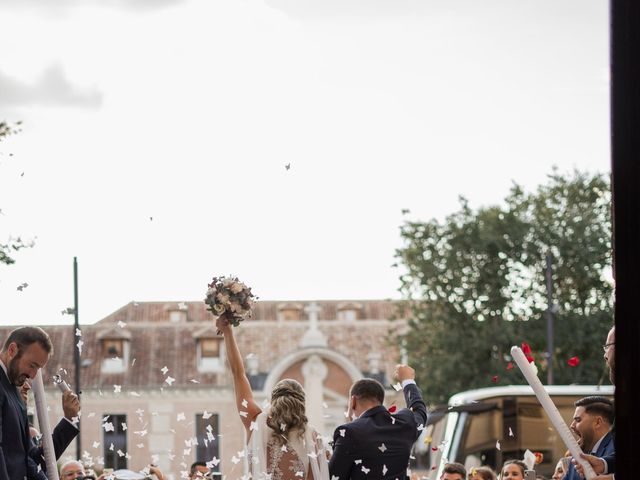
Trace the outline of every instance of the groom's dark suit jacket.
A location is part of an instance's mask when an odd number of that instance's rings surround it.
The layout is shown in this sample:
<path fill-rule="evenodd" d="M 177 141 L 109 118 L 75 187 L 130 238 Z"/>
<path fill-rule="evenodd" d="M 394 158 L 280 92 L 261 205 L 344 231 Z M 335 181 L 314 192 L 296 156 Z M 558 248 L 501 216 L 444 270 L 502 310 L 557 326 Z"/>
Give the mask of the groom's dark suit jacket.
<path fill-rule="evenodd" d="M 395 479 L 404 480 L 407 476 L 407 468 L 411 449 L 420 434 L 419 426 L 426 427 L 427 417 L 427 410 L 419 388 L 414 384 L 408 384 L 404 389 L 407 407 L 392 415 L 382 404 L 363 413 L 358 419 L 337 428 L 334 434 L 334 452 L 329 465 L 331 479 L 347 480 L 376 479 L 391 480 Z"/>
<path fill-rule="evenodd" d="M 28 429 L 28 424 L 26 408 L 15 385 L 10 383 L 4 370 L 0 367 L 0 480 L 23 480 L 27 475 L 32 476 L 38 471 L 34 461 L 28 455 L 31 445 Z"/>

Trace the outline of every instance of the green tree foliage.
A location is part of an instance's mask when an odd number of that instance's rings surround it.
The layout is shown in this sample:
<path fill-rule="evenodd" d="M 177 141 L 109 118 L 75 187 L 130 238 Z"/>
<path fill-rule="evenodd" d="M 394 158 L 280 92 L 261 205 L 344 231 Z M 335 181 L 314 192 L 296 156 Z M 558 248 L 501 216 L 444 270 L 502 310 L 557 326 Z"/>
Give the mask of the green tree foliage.
<path fill-rule="evenodd" d="M 412 316 L 408 332 L 402 340 L 428 394 L 433 401 L 445 402 L 451 394 L 464 390 L 496 385 L 522 384 L 523 380 L 517 368 L 510 369 L 509 347 L 525 342 L 530 344 L 542 379 L 546 381 L 546 310 L 545 255 L 550 252 L 553 259 L 553 301 L 555 305 L 555 343 L 552 357 L 555 383 L 597 383 L 602 377 L 604 366 L 600 347 L 612 322 L 613 292 L 609 277 L 612 260 L 611 249 L 610 189 L 607 177 L 576 171 L 565 176 L 554 171 L 535 193 L 526 193 L 519 185 L 514 185 L 502 205 L 473 209 L 463 197 L 460 202 L 460 209 L 442 221 L 408 222 L 401 226 L 402 247 L 395 252 L 406 274 L 401 276 L 401 291 L 405 298 L 412 300 Z M 581 360 L 578 366 L 570 367 L 566 361 L 575 355 Z"/>
<path fill-rule="evenodd" d="M 33 245 L 32 243 L 25 243 L 20 237 L 16 238 L 10 238 L 5 242 L 0 242 L 0 264 L 4 264 L 8 265 L 16 262 L 13 256 L 16 252 L 24 248 L 27 248 Z M 0 122 L 0 142 L 4 141 L 8 137 L 19 132 L 20 128 L 21 122 L 16 122 L 14 125 L 7 122 Z"/>

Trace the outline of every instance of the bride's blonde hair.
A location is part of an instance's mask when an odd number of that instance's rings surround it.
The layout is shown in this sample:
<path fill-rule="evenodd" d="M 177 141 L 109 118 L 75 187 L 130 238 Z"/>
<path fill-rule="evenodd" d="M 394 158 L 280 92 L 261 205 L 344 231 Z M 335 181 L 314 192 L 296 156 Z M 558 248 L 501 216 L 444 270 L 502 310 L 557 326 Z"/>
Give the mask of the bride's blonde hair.
<path fill-rule="evenodd" d="M 295 380 L 291 379 L 283 379 L 276 384 L 271 393 L 271 404 L 269 414 L 266 423 L 276 433 L 276 438 L 289 437 L 289 432 L 296 431 L 301 435 L 303 434 L 308 422 L 305 412 L 305 393 L 301 384 Z"/>

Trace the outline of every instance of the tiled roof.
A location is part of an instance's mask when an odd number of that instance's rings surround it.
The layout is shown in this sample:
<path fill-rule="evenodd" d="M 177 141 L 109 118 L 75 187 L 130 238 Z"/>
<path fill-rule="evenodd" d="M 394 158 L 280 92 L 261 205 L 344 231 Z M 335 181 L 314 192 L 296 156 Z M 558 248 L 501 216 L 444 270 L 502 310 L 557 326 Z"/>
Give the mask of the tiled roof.
<path fill-rule="evenodd" d="M 81 387 L 112 390 L 114 385 L 126 386 L 130 389 L 191 387 L 206 386 L 228 386 L 226 374 L 202 373 L 197 370 L 196 343 L 198 338 L 212 337 L 215 333 L 213 318 L 203 302 L 190 302 L 181 305 L 188 314 L 185 321 L 171 321 L 170 312 L 179 309 L 179 302 L 132 302 L 93 325 L 81 325 L 82 354 Z M 329 348 L 346 356 L 363 371 L 368 370 L 367 355 L 371 352 L 381 352 L 390 365 L 380 364 L 387 371 L 397 360 L 397 349 L 389 338 L 396 326 L 386 321 L 396 316 L 398 303 L 389 301 L 356 301 L 362 308 L 360 320 L 331 323 L 327 320 L 336 320 L 338 307 L 346 301 L 316 301 L 321 308 L 319 326 L 327 338 Z M 253 318 L 242 324 L 235 332 L 243 356 L 252 353 L 259 357 L 259 371 L 267 372 L 283 357 L 299 348 L 299 342 L 308 327 L 308 321 L 276 321 L 278 307 L 286 302 L 262 301 L 256 303 Z M 67 379 L 71 384 L 74 378 L 73 357 L 75 346 L 79 340 L 72 325 L 44 326 L 54 344 L 54 354 L 43 373 L 45 385 L 50 384 L 50 377 L 64 367 Z M 103 373 L 101 368 L 102 358 L 101 339 L 123 338 L 129 345 L 128 367 L 124 373 Z M 165 365 L 169 370 L 167 374 L 176 380 L 171 387 L 164 382 L 166 377 L 160 370 Z M 0 339 L 2 343 L 13 327 L 2 326 L 0 330 Z M 295 302 L 306 306 L 310 302 Z"/>

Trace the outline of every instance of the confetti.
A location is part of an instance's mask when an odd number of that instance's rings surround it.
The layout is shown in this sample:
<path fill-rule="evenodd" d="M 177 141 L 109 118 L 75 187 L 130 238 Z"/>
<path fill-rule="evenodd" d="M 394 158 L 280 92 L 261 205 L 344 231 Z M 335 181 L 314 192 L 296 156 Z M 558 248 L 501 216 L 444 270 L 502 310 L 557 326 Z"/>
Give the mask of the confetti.
<path fill-rule="evenodd" d="M 499 450 L 501 449 L 500 441 L 498 440 L 496 443 L 496 449 Z"/>
<path fill-rule="evenodd" d="M 18 291 L 23 291 L 27 286 L 28 288 L 28 283 L 24 283 L 20 284 L 17 288 Z"/>
<path fill-rule="evenodd" d="M 127 325 L 126 323 L 122 321 L 118 321 L 117 323 L 118 327 L 123 328 Z"/>
<path fill-rule="evenodd" d="M 388 409 L 389 413 L 396 413 L 397 409 L 397 406 L 395 404 L 391 405 Z"/>
<path fill-rule="evenodd" d="M 383 454 L 387 449 L 387 448 L 383 442 L 378 448 Z"/>
<path fill-rule="evenodd" d="M 240 410 L 239 415 L 245 418 L 249 417 L 248 416 L 248 412 L 246 411 L 241 411 Z"/>
<path fill-rule="evenodd" d="M 82 354 L 82 347 L 84 343 L 82 340 L 79 340 L 77 343 L 76 347 L 77 347 L 80 354 Z"/>
<path fill-rule="evenodd" d="M 511 427 L 509 427 L 509 435 L 510 437 L 514 437 L 514 434 Z"/>
<path fill-rule="evenodd" d="M 114 389 L 114 393 L 121 393 L 121 385 L 113 385 Z"/>
<path fill-rule="evenodd" d="M 238 464 L 240 461 L 237 457 L 233 456 L 232 455 L 231 461 L 234 465 Z"/>
<path fill-rule="evenodd" d="M 287 446 L 286 445 L 282 445 L 281 450 L 283 452 L 288 452 Z"/>
<path fill-rule="evenodd" d="M 178 412 L 176 419 L 178 422 L 183 421 L 186 419 L 184 412 L 180 412 L 179 414 Z"/>
<path fill-rule="evenodd" d="M 243 398 L 242 403 L 243 408 L 247 408 L 248 406 L 248 402 L 245 398 L 244 400 Z"/>
<path fill-rule="evenodd" d="M 99 447 L 100 446 L 100 442 L 94 441 L 92 446 L 93 446 L 94 449 Z"/>
<path fill-rule="evenodd" d="M 82 336 L 82 333 L 80 329 L 78 328 L 76 328 L 75 331 L 75 336 L 79 336 L 78 337 Z"/>
<path fill-rule="evenodd" d="M 512 370 L 514 368 L 514 364 L 512 362 L 508 362 L 507 367 L 506 365 L 506 370 Z"/>
<path fill-rule="evenodd" d="M 398 390 L 398 392 L 402 390 L 402 385 L 400 383 L 396 383 L 396 384 L 392 386 L 397 392 Z"/>
<path fill-rule="evenodd" d="M 115 431 L 114 427 L 112 422 L 107 422 L 102 425 L 105 431 L 106 432 Z"/>
<path fill-rule="evenodd" d="M 491 378 L 492 383 L 497 383 L 499 380 L 499 376 L 497 375 L 492 376 L 492 380 Z"/>
<path fill-rule="evenodd" d="M 165 382 L 170 386 L 172 385 L 172 383 L 176 380 L 170 376 L 167 376 L 169 377 L 165 378 Z"/>
<path fill-rule="evenodd" d="M 198 380 L 194 379 L 190 379 L 190 382 L 195 384 L 199 384 L 200 382 Z"/>
<path fill-rule="evenodd" d="M 252 421 L 250 425 L 250 431 L 257 430 L 258 430 L 258 426 L 256 422 L 254 421 Z"/>
<path fill-rule="evenodd" d="M 345 437 L 346 431 L 346 429 L 340 429 L 339 432 L 340 436 Z"/>
<path fill-rule="evenodd" d="M 385 476 L 388 470 L 386 466 L 386 465 L 383 464 L 383 467 L 382 472 L 383 476 Z"/>
<path fill-rule="evenodd" d="M 580 361 L 579 357 L 575 356 L 573 357 L 572 357 L 567 360 L 567 364 L 571 367 L 575 367 L 579 365 Z"/>
<path fill-rule="evenodd" d="M 167 374 L 169 370 L 167 366 L 165 366 L 161 369 L 161 373 L 162 371 L 163 375 L 166 375 Z"/>
<path fill-rule="evenodd" d="M 285 165 L 285 168 L 288 172 L 290 169 L 291 165 L 292 164 L 288 163 Z"/>
<path fill-rule="evenodd" d="M 368 474 L 370 470 L 371 469 L 367 468 L 363 465 L 361 468 L 361 471 L 366 474 Z"/>

